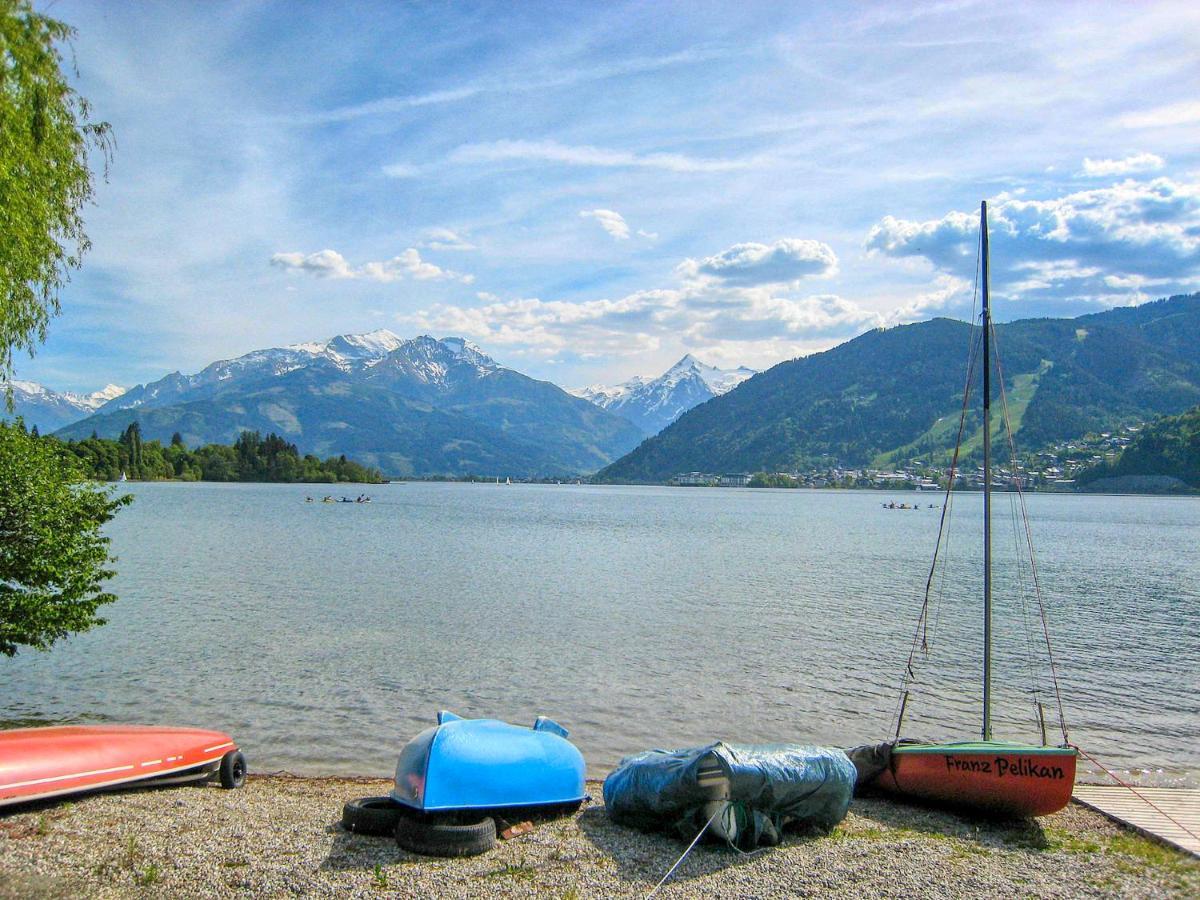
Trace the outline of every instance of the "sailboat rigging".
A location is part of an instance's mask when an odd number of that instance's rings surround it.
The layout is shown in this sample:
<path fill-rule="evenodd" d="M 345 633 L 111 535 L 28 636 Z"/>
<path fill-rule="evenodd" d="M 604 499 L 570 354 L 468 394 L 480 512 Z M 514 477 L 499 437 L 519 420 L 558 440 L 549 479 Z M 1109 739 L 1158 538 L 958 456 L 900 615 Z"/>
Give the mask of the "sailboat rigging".
<path fill-rule="evenodd" d="M 891 748 L 888 766 L 873 782 L 884 790 L 917 800 L 955 805 L 978 811 L 1020 816 L 1046 815 L 1062 809 L 1071 799 L 1078 752 L 1069 745 L 1051 654 L 1051 666 L 1063 735 L 1063 745 L 1048 746 L 1040 700 L 1036 705 L 1042 733 L 1041 746 L 993 740 L 992 505 L 991 379 L 993 330 L 991 316 L 987 201 L 981 203 L 980 224 L 982 357 L 983 551 L 982 719 L 979 742 L 919 743 L 900 739 L 917 652 L 928 652 L 929 600 L 938 565 L 937 550 L 927 579 L 925 598 L 905 673 L 896 724 L 896 742 Z M 938 537 L 938 551 L 942 546 L 963 439 L 976 348 L 973 341 L 958 433 Z M 1031 543 L 1028 561 L 1040 605 L 1040 595 Z M 1049 639 L 1043 612 L 1043 631 L 1049 653 Z M 1014 487 L 1020 496 L 1019 479 L 1014 471 Z M 1021 495 L 1021 510 L 1024 518 L 1024 499 Z M 999 387 L 1004 400 L 1003 379 Z M 1025 538 L 1030 536 L 1026 521 Z"/>

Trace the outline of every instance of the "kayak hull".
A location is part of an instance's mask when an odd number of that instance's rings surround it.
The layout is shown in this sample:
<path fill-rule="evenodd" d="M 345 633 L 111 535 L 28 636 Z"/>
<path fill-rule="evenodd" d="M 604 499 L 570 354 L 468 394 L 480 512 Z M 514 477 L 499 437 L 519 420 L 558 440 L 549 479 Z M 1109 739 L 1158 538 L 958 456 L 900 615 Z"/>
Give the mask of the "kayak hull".
<path fill-rule="evenodd" d="M 238 750 L 236 743 L 225 733 L 201 729 L 145 726 L 86 726 L 82 725 L 0 730 L 0 806 L 108 788 L 139 782 L 183 778 L 194 774 L 197 778 L 210 776 L 217 771 L 225 754 Z"/>
<path fill-rule="evenodd" d="M 1077 755 L 1073 748 L 1043 747 L 995 742 L 953 744 L 902 744 L 893 748 L 888 768 L 875 778 L 874 784 L 884 790 L 909 799 L 989 814 L 1024 818 L 1048 815 L 1061 810 L 1069 803 L 1074 785 Z"/>
<path fill-rule="evenodd" d="M 566 729 L 540 716 L 531 729 L 486 719 L 465 720 L 444 711 L 439 714 L 438 725 L 421 732 L 403 747 L 398 761 L 392 799 L 404 805 L 425 812 L 523 807 L 562 807 L 585 799 L 584 760 L 578 749 L 566 737 Z"/>

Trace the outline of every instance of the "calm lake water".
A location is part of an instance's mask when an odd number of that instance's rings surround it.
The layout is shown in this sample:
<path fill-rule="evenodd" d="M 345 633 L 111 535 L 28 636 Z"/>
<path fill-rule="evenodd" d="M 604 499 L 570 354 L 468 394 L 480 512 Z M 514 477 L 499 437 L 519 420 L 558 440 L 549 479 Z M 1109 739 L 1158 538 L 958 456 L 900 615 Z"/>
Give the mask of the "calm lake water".
<path fill-rule="evenodd" d="M 438 709 L 527 723 L 545 713 L 569 728 L 593 775 L 601 776 L 626 752 L 723 740 L 748 742 L 797 741 L 846 746 L 890 737 L 900 678 L 919 609 L 940 511 L 883 510 L 884 500 L 913 500 L 915 495 L 861 492 L 409 483 L 369 488 L 372 505 L 303 503 L 323 486 L 179 484 L 134 484 L 135 502 L 109 526 L 119 570 L 108 625 L 40 653 L 0 661 L 0 717 L 6 724 L 127 721 L 197 725 L 227 730 L 240 741 L 254 770 L 390 775 L 399 745 L 432 722 Z M 1152 784 L 1200 786 L 1200 499 L 1035 495 L 1028 501 L 1071 739 L 1112 767 Z M 906 716 L 906 735 L 970 739 L 979 735 L 979 495 L 956 498 L 951 551 L 934 647 Z M 1038 738 L 1020 602 L 1002 593 L 1012 579 L 999 573 L 996 737 Z M 1012 572 L 1008 499 L 997 501 L 997 567 Z"/>

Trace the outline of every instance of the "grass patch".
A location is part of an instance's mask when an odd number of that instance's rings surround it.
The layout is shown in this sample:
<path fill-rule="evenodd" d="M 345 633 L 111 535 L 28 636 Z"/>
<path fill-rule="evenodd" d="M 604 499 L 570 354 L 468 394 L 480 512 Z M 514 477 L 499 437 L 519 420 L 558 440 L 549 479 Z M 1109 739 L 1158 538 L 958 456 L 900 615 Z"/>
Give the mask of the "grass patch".
<path fill-rule="evenodd" d="M 980 845 L 967 842 L 958 841 L 952 848 L 951 853 L 951 858 L 957 858 L 968 859 L 983 856 L 990 856 L 992 851 Z"/>
<path fill-rule="evenodd" d="M 135 877 L 135 882 L 141 886 L 149 886 L 158 883 L 161 877 L 159 866 L 156 863 L 152 862 Z"/>
<path fill-rule="evenodd" d="M 227 868 L 231 868 L 246 867 L 250 865 L 249 861 L 244 859 L 230 859 L 222 862 L 222 865 Z"/>
<path fill-rule="evenodd" d="M 1106 849 L 1110 852 L 1132 858 L 1143 867 L 1173 874 L 1186 874 L 1200 875 L 1200 863 L 1185 856 L 1179 851 L 1137 834 L 1122 833 L 1109 838 Z"/>
<path fill-rule="evenodd" d="M 373 872 L 373 885 L 378 889 L 386 890 L 389 886 L 388 881 L 388 875 L 383 869 L 381 865 L 377 863 L 374 867 Z"/>
<path fill-rule="evenodd" d="M 479 877 L 488 878 L 512 878 L 516 880 L 531 880 L 536 877 L 537 869 L 526 862 L 507 864 L 500 868 L 484 873 Z"/>

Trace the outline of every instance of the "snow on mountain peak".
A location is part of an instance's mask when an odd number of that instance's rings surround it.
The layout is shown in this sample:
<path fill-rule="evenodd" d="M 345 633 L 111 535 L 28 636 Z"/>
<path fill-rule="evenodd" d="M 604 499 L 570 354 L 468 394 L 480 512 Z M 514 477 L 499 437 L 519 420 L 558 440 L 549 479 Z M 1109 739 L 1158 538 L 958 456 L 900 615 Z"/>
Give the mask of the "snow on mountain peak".
<path fill-rule="evenodd" d="M 103 388 L 85 395 L 84 399 L 93 404 L 96 409 L 105 403 L 122 395 L 127 392 L 127 388 L 110 383 Z"/>
<path fill-rule="evenodd" d="M 756 372 L 745 367 L 732 370 L 724 370 L 704 364 L 688 353 L 658 378 L 636 376 L 621 384 L 613 386 L 595 385 L 569 392 L 601 407 L 625 416 L 649 435 L 656 433 L 684 412 L 701 402 L 725 393 Z"/>

